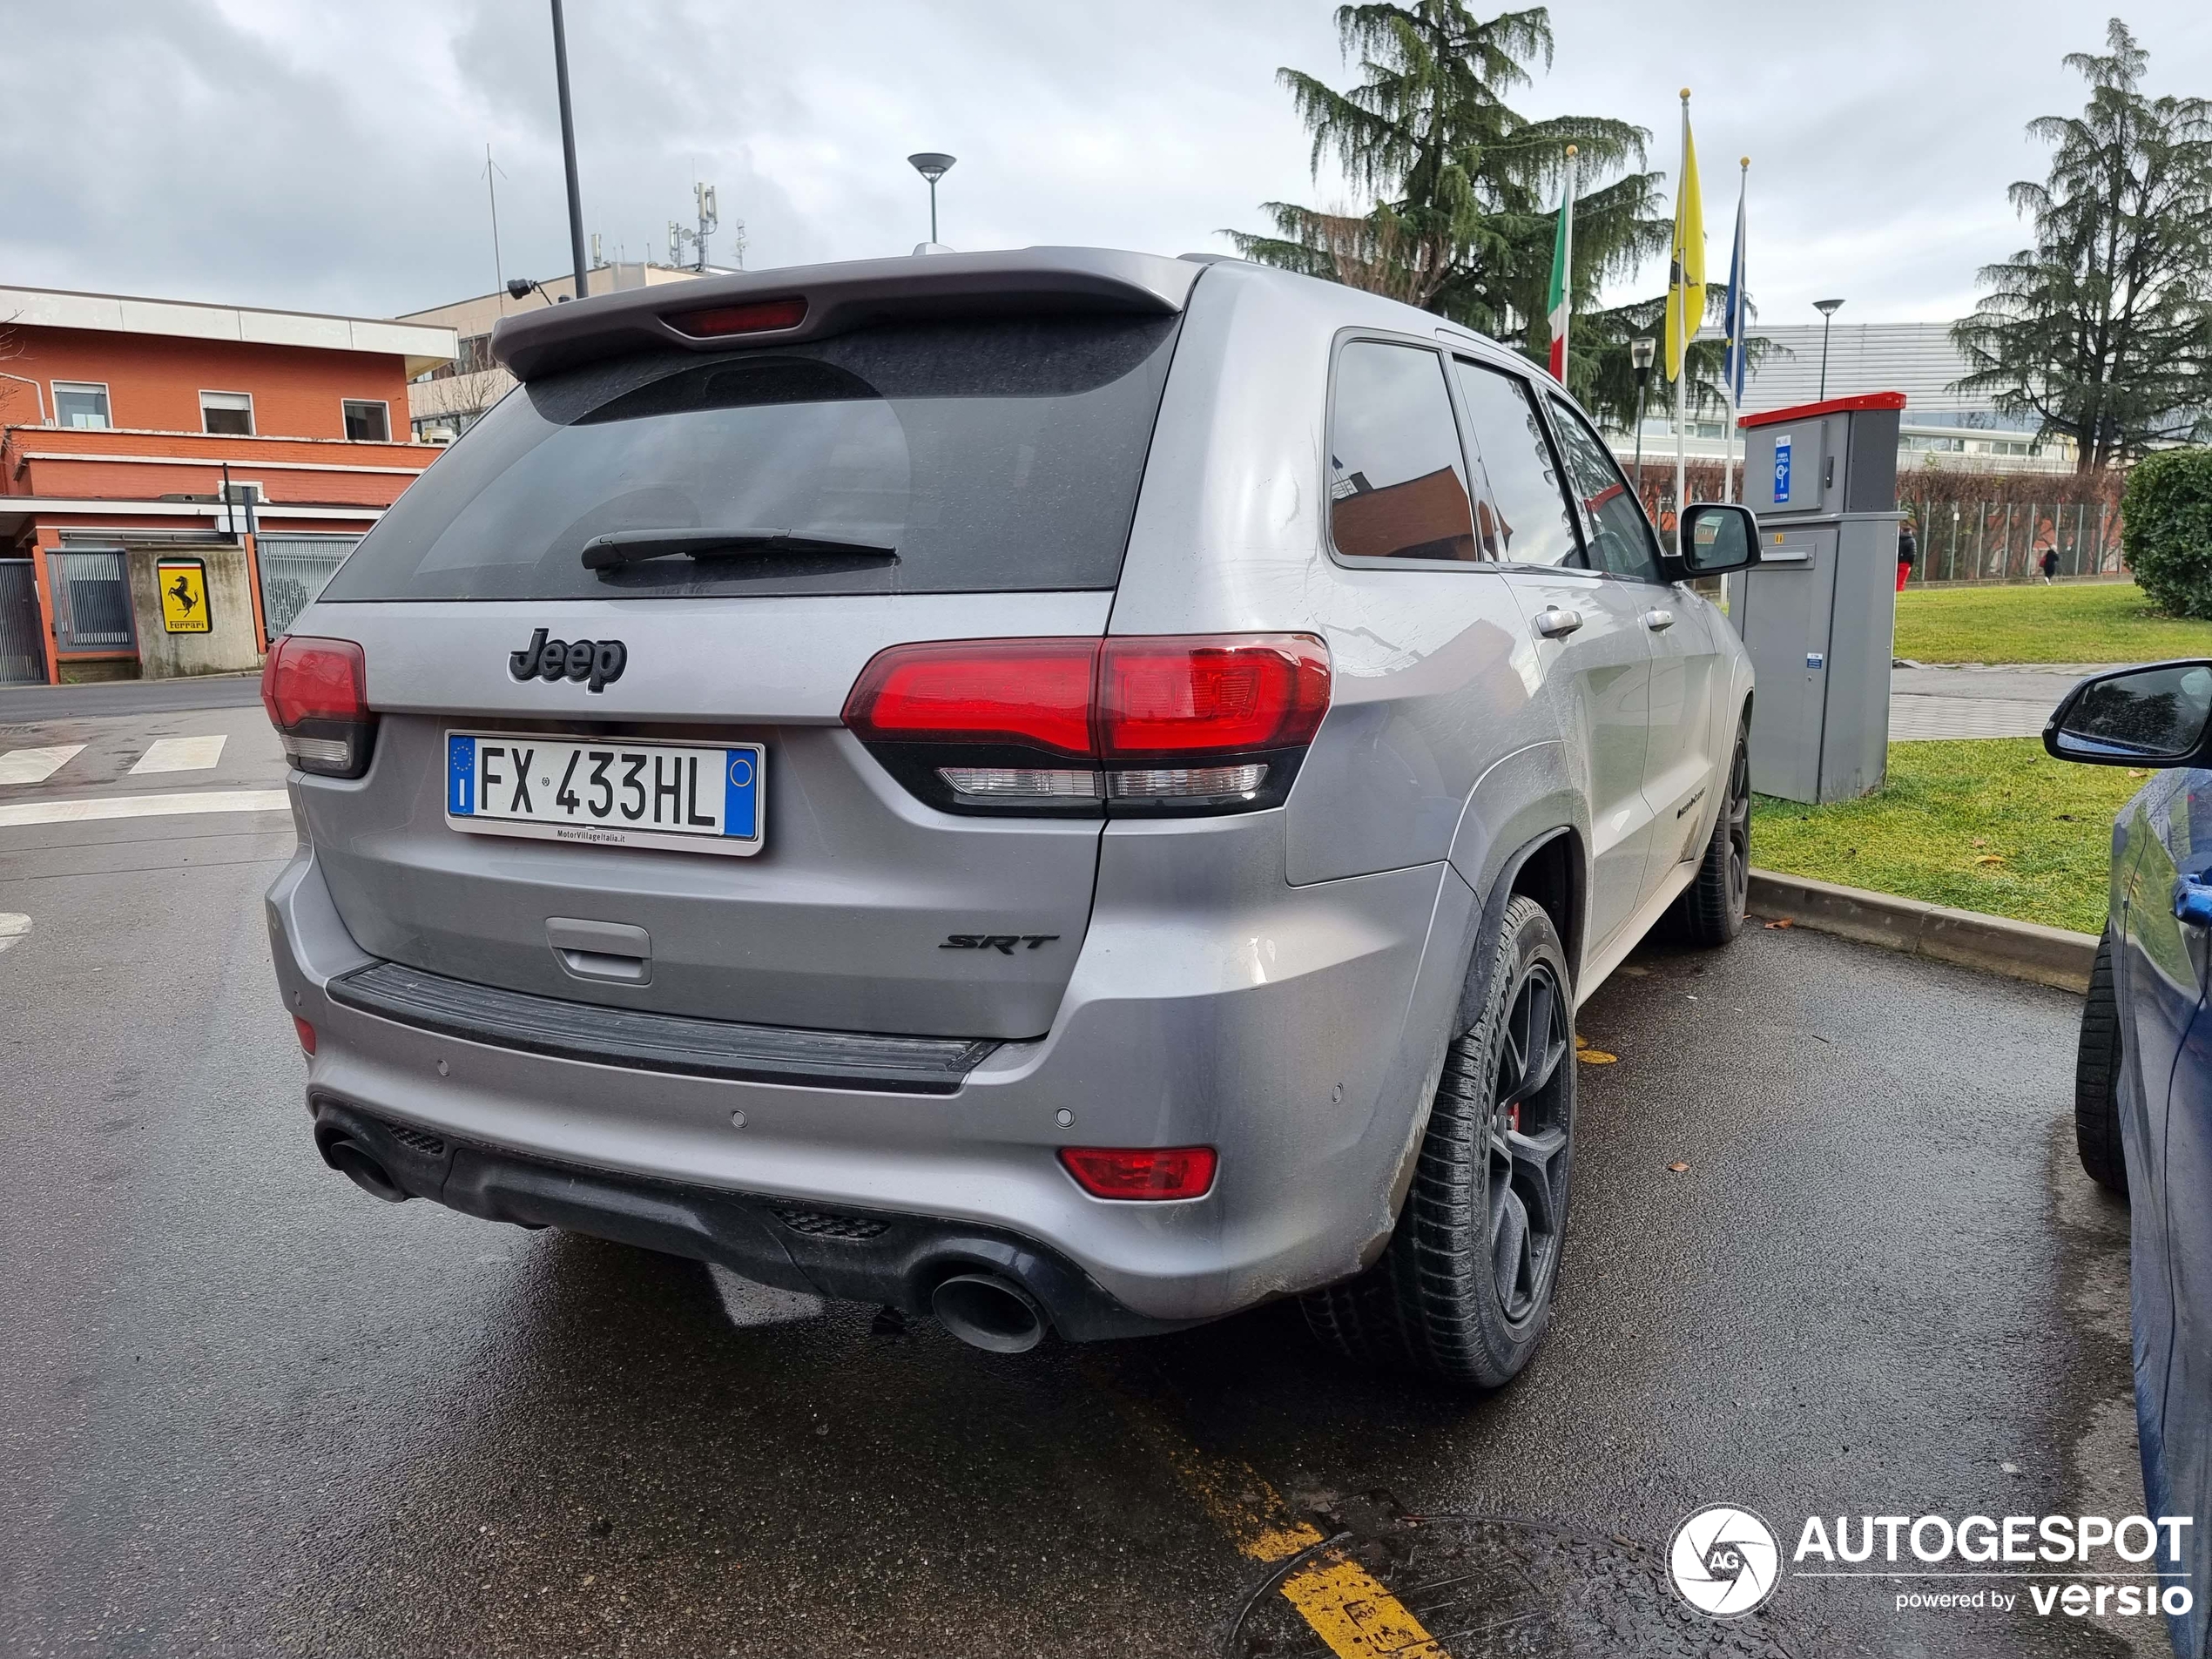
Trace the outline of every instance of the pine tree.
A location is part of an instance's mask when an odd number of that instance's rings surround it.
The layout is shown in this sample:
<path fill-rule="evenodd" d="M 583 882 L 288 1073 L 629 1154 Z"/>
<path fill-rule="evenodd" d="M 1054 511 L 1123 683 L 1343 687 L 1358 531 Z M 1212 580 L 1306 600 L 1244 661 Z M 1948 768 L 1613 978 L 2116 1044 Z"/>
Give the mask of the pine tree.
<path fill-rule="evenodd" d="M 2043 117 L 2027 125 L 2028 135 L 2054 145 L 2048 180 L 2013 184 L 2009 199 L 2035 226 L 2035 246 L 1979 272 L 1986 292 L 1973 314 L 1953 327 L 1952 339 L 1972 368 L 1957 388 L 1989 394 L 2002 413 L 2039 417 L 2044 435 L 2072 438 L 2084 473 L 2130 460 L 2155 446 L 2199 437 L 2211 427 L 2212 390 L 2212 102 L 2195 98 L 2147 98 L 2140 89 L 2149 57 L 2120 18 L 2108 22 L 2106 55 L 2072 53 L 2062 61 L 2089 81 L 2092 96 L 2080 118 Z"/>
<path fill-rule="evenodd" d="M 1276 226 L 1273 235 L 1227 232 L 1244 257 L 1373 291 L 1429 310 L 1546 361 L 1551 336 L 1544 307 L 1567 145 L 1576 145 L 1581 180 L 1575 212 L 1573 289 L 1576 340 L 1568 367 L 1571 387 L 1601 418 L 1625 426 L 1634 417 L 1635 395 L 1626 342 L 1663 307 L 1662 297 L 1600 312 L 1598 292 L 1667 253 L 1672 229 L 1660 172 L 1643 171 L 1650 133 L 1629 123 L 1588 115 L 1533 120 L 1508 107 L 1506 94 L 1531 84 L 1530 64 L 1552 62 L 1553 39 L 1547 8 L 1538 7 L 1478 20 L 1463 0 L 1412 0 L 1412 3 L 1343 4 L 1336 16 L 1345 56 L 1358 57 L 1362 79 L 1346 92 L 1289 67 L 1277 71 L 1312 136 L 1312 168 L 1332 155 L 1349 186 L 1375 202 L 1366 212 L 1336 212 L 1278 201 L 1262 205 Z M 1719 344 L 1702 340 L 1691 348 L 1691 407 L 1718 406 Z M 1651 410 L 1671 407 L 1664 376 L 1653 377 Z"/>

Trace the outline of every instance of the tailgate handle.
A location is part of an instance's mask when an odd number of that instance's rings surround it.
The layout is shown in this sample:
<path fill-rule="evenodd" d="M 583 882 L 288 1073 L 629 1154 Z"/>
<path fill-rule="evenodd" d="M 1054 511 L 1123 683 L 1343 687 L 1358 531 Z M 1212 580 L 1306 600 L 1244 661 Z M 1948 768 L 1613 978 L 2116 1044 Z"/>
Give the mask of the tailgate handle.
<path fill-rule="evenodd" d="M 587 920 L 556 917 L 547 920 L 547 937 L 559 963 L 570 976 L 589 980 L 640 985 L 651 982 L 651 937 L 645 929 L 635 926 Z"/>

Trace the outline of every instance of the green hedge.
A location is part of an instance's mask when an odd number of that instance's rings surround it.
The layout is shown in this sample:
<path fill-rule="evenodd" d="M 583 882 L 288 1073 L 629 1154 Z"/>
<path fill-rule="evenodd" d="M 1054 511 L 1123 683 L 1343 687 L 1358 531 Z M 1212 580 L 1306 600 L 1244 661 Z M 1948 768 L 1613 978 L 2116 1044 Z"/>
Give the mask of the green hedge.
<path fill-rule="evenodd" d="M 2212 619 L 2212 448 L 2193 448 L 2155 452 L 2137 463 L 2129 475 L 2125 495 L 2123 544 L 2127 560 L 2137 581 L 2155 606 L 2172 617 Z"/>

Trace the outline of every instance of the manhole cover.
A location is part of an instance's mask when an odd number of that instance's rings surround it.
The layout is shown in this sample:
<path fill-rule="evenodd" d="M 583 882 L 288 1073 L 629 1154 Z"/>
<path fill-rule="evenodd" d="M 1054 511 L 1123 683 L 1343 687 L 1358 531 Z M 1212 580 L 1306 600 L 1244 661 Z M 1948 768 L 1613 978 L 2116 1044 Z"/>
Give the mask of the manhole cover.
<path fill-rule="evenodd" d="M 1298 1604 L 1318 1574 L 1362 1583 L 1345 1564 L 1353 1562 L 1397 1604 L 1375 1608 L 1348 1601 L 1323 1620 L 1364 1637 L 1377 1659 L 1565 1659 L 1692 1656 L 1776 1656 L 1800 1659 L 1810 1650 L 1800 1632 L 1770 1608 L 1725 1622 L 1707 1618 L 1686 1605 L 1671 1584 L 1663 1546 L 1506 1517 L 1406 1514 L 1379 1495 L 1342 1504 L 1321 1523 L 1335 1534 L 1328 1543 L 1279 1566 L 1242 1608 L 1225 1650 L 1234 1659 L 1329 1659 L 1332 1647 Z M 1398 1610 L 1410 1615 L 1429 1640 L 1409 1629 Z"/>

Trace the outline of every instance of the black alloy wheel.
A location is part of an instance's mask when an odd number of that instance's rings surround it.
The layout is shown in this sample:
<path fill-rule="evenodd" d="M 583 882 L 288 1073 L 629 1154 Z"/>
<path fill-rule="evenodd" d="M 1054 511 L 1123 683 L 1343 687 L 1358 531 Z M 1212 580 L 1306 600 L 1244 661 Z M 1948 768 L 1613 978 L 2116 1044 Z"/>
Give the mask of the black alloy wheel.
<path fill-rule="evenodd" d="M 1352 1279 L 1301 1298 L 1309 1326 L 1324 1344 L 1356 1360 L 1413 1369 L 1459 1386 L 1493 1390 L 1509 1381 L 1528 1364 L 1548 1326 L 1568 1211 L 1576 1089 L 1571 983 L 1564 950 L 1549 914 L 1530 897 L 1517 894 L 1507 902 L 1488 958 L 1483 1008 L 1474 1027 L 1448 1042 L 1409 1189 L 1382 1258 Z"/>
<path fill-rule="evenodd" d="M 1508 1325 L 1522 1325 L 1547 1302 L 1558 1263 L 1566 1201 L 1572 1095 L 1559 1076 L 1563 1066 L 1571 1066 L 1572 1039 L 1567 1028 L 1565 996 L 1548 963 L 1532 961 L 1517 988 L 1498 1049 L 1487 1129 L 1489 1244 L 1494 1286 L 1501 1311 Z"/>
<path fill-rule="evenodd" d="M 1676 913 L 1689 943 L 1710 948 L 1728 943 L 1741 931 L 1748 897 L 1751 800 L 1749 776 L 1748 726 L 1739 725 L 1727 776 L 1727 789 L 1698 873 L 1682 895 Z"/>

